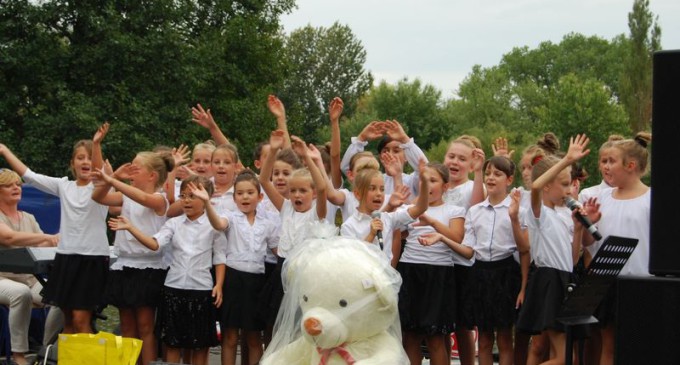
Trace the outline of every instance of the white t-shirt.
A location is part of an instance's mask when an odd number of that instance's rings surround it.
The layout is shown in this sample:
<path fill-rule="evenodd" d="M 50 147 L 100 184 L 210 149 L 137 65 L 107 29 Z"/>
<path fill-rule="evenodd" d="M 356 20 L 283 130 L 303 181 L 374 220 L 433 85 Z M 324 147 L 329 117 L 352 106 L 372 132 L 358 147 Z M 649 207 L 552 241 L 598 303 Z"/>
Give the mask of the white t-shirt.
<path fill-rule="evenodd" d="M 344 222 L 355 213 L 359 205 L 359 202 L 353 192 L 341 187 L 338 191 L 345 195 L 345 200 L 343 205 L 339 206 L 339 209 L 341 209 L 342 218 L 343 222 Z M 390 195 L 386 193 L 381 209 L 382 209 L 389 203 Z"/>
<path fill-rule="evenodd" d="M 573 266 L 572 245 L 573 239 L 574 227 L 572 219 L 549 208 L 541 204 L 540 218 L 535 217 L 532 210 L 525 210 L 525 218 L 529 231 L 531 257 L 537 267 L 548 267 L 568 272 L 573 272 Z"/>
<path fill-rule="evenodd" d="M 285 199 L 280 213 L 281 221 L 281 233 L 277 253 L 279 257 L 286 258 L 288 253 L 297 245 L 309 237 L 311 230 L 311 226 L 319 221 L 317 214 L 316 206 L 317 202 L 314 200 L 310 209 L 305 212 L 296 212 L 293 205 L 289 199 Z"/>
<path fill-rule="evenodd" d="M 409 234 L 401 257 L 400 262 L 419 264 L 426 264 L 440 266 L 454 266 L 452 249 L 443 242 L 438 242 L 430 246 L 425 246 L 420 244 L 417 239 L 421 234 L 436 232 L 432 226 L 419 226 L 415 227 L 409 223 L 408 228 Z M 448 204 L 443 204 L 438 206 L 429 207 L 425 214 L 434 219 L 448 226 L 452 219 L 461 218 L 465 218 L 465 209 L 459 206 Z"/>
<path fill-rule="evenodd" d="M 578 198 L 579 202 L 584 203 L 588 200 L 593 197 L 598 197 L 602 191 L 613 188 L 603 181 L 600 184 L 583 189 L 579 194 Z"/>
<path fill-rule="evenodd" d="M 116 231 L 116 236 L 114 242 L 114 252 L 118 258 L 111 266 L 111 270 L 122 270 L 123 267 L 127 267 L 141 269 L 149 268 L 158 269 L 166 269 L 168 266 L 164 263 L 162 250 L 154 251 L 149 249 L 141 243 L 127 230 Z M 136 227 L 143 233 L 148 236 L 152 236 L 158 232 L 167 220 L 165 213 L 161 216 L 157 215 L 153 210 L 138 203 L 123 194 L 123 201 L 121 215 L 127 218 Z M 166 211 L 169 206 L 168 202 L 164 194 L 156 193 L 164 197 L 166 201 Z"/>
<path fill-rule="evenodd" d="M 247 216 L 240 211 L 236 212 L 228 211 L 222 215 L 228 220 L 229 224 L 226 231 L 227 235 L 226 265 L 234 269 L 245 272 L 254 273 L 265 273 L 265 267 L 264 265 L 267 248 L 273 248 L 277 247 L 279 239 L 280 219 L 279 215 L 267 211 L 258 209 L 255 215 L 255 222 L 251 225 L 248 221 Z"/>
<path fill-rule="evenodd" d="M 60 237 L 56 252 L 63 254 L 72 254 L 102 256 L 109 256 L 110 252 L 106 231 L 106 218 L 109 208 L 92 200 L 92 193 L 95 187 L 92 183 L 82 186 L 78 186 L 75 181 L 70 181 L 67 177 L 56 178 L 38 174 L 28 168 L 23 177 L 26 182 L 44 192 L 59 197 L 61 202 L 60 207 L 61 216 L 59 233 Z"/>
<path fill-rule="evenodd" d="M 409 214 L 407 209 L 400 209 L 396 211 L 388 213 L 381 211 L 380 218 L 383 224 L 382 237 L 383 235 L 383 250 L 389 263 L 392 258 L 392 247 L 393 233 L 396 229 L 400 230 L 415 220 Z M 362 213 L 357 209 L 353 215 L 343 222 L 340 232 L 342 236 L 356 238 L 363 241 L 370 232 L 370 223 L 373 218 L 369 215 Z M 380 245 L 376 236 L 371 244 Z"/>
<path fill-rule="evenodd" d="M 486 262 L 499 261 L 511 256 L 517 251 L 517 248 L 513 233 L 512 225 L 509 214 L 509 209 L 511 202 L 511 197 L 507 196 L 504 200 L 495 206 L 490 204 L 488 198 L 483 202 L 473 206 L 468 211 L 465 220 L 465 235 L 462 244 L 472 248 L 475 252 L 474 259 Z M 523 229 L 527 228 L 526 222 L 525 209 L 520 207 L 519 215 L 520 225 Z"/>
<path fill-rule="evenodd" d="M 443 199 L 446 204 L 455 205 L 464 208 L 466 213 L 470 206 L 474 184 L 473 180 L 469 180 L 466 182 L 448 190 L 443 194 Z M 466 266 L 471 266 L 474 262 L 474 258 L 469 260 L 454 252 L 452 252 L 454 264 Z"/>
<path fill-rule="evenodd" d="M 172 258 L 165 282 L 166 286 L 177 289 L 198 290 L 212 290 L 214 285 L 210 270 L 213 265 L 226 264 L 226 238 L 224 232 L 213 229 L 206 214 L 202 215 L 193 221 L 189 220 L 185 214 L 169 219 L 163 226 L 160 231 L 153 236 L 161 248 L 168 246 L 172 253 Z"/>
<path fill-rule="evenodd" d="M 651 201 L 651 189 L 641 196 L 632 199 L 622 200 L 613 198 L 614 189 L 608 189 L 601 192 L 598 199 L 602 216 L 597 225 L 599 231 L 605 239 L 611 235 L 639 239 L 638 244 L 620 274 L 620 275 L 649 276 L 649 244 Z M 598 250 L 602 242 L 597 242 L 592 244 L 597 246 Z"/>

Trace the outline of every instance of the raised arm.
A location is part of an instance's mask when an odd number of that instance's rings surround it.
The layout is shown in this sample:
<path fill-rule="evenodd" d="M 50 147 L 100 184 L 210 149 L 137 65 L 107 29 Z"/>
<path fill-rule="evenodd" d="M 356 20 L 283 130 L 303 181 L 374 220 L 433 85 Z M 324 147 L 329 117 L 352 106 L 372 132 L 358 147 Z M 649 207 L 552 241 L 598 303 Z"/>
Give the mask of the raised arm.
<path fill-rule="evenodd" d="M 269 95 L 267 105 L 271 113 L 275 116 L 277 123 L 277 130 L 283 131 L 284 135 L 283 145 L 282 148 L 291 148 L 291 142 L 289 132 L 287 126 L 287 121 L 286 116 L 285 107 L 281 101 L 277 97 L 273 95 Z"/>
<path fill-rule="evenodd" d="M 419 167 L 419 172 L 421 177 L 420 182 L 419 191 L 421 192 L 416 199 L 415 205 L 408 208 L 408 213 L 412 218 L 416 218 L 423 214 L 427 209 L 429 205 L 429 188 L 430 172 L 426 168 L 426 164 L 425 160 L 421 160 Z"/>
<path fill-rule="evenodd" d="M 535 217 L 539 217 L 542 203 L 542 190 L 549 182 L 553 181 L 558 174 L 567 167 L 584 157 L 591 151 L 585 148 L 589 141 L 585 134 L 580 134 L 575 137 L 571 137 L 570 140 L 569 148 L 566 155 L 544 173 L 532 182 L 531 193 L 531 203 L 532 211 Z"/>
<path fill-rule="evenodd" d="M 329 111 L 331 131 L 330 165 L 331 179 L 334 188 L 340 188 L 342 185 L 341 159 L 340 155 L 341 145 L 341 137 L 340 133 L 339 120 L 343 110 L 344 104 L 341 98 L 335 97 L 331 102 L 329 106 Z"/>
<path fill-rule="evenodd" d="M 350 162 L 353 156 L 359 152 L 363 152 L 365 147 L 369 141 L 379 138 L 385 133 L 384 122 L 378 121 L 372 121 L 367 125 L 357 137 L 352 137 L 351 142 L 344 154 L 342 159 L 340 168 L 343 173 L 347 174 L 350 169 Z"/>
<path fill-rule="evenodd" d="M 28 167 L 17 157 L 14 154 L 6 145 L 0 143 L 0 153 L 5 159 L 9 165 L 11 169 L 21 176 L 25 174 L 28 169 Z"/>
<path fill-rule="evenodd" d="M 219 216 L 214 207 L 210 202 L 210 197 L 205 189 L 202 185 L 196 185 L 192 183 L 188 183 L 188 187 L 191 193 L 196 197 L 202 200 L 204 203 L 207 215 L 212 227 L 216 230 L 223 231 L 228 228 L 229 224 L 228 219 Z"/>
<path fill-rule="evenodd" d="M 93 144 L 92 153 L 92 165 L 93 171 L 103 168 L 104 162 L 102 151 L 101 143 L 108 132 L 110 125 L 108 122 L 104 122 L 98 129 L 92 139 Z"/>
<path fill-rule="evenodd" d="M 484 174 L 482 170 L 485 159 L 485 155 L 482 149 L 477 148 L 473 150 L 472 164 L 474 173 L 473 187 L 470 200 L 470 207 L 482 202 L 485 198 L 484 184 L 483 183 Z"/>
<path fill-rule="evenodd" d="M 218 146 L 229 142 L 228 138 L 224 134 L 215 121 L 211 113 L 211 109 L 204 110 L 200 103 L 196 105 L 198 106 L 192 108 L 192 121 L 205 128 L 209 130 L 212 138 Z"/>
<path fill-rule="evenodd" d="M 105 181 L 112 186 L 118 191 L 136 202 L 154 211 L 158 215 L 165 215 L 168 207 L 166 200 L 161 194 L 147 193 L 133 186 L 120 181 L 110 176 L 101 168 L 96 174 L 97 176 Z"/>
<path fill-rule="evenodd" d="M 519 189 L 515 189 L 510 193 L 511 199 L 511 204 L 509 210 L 509 214 L 511 222 L 513 235 L 520 257 L 521 281 L 521 287 L 516 302 L 516 308 L 520 307 L 524 301 L 531 259 L 529 239 L 527 230 L 522 228 L 520 217 L 521 192 Z"/>
<path fill-rule="evenodd" d="M 271 181 L 271 177 L 274 163 L 276 159 L 276 155 L 283 146 L 287 133 L 281 130 L 276 130 L 271 133 L 270 140 L 270 152 L 263 164 L 258 178 L 263 189 L 277 210 L 281 211 L 285 199 L 276 189 Z"/>
<path fill-rule="evenodd" d="M 94 201 L 100 204 L 106 205 L 110 207 L 121 207 L 123 202 L 122 193 L 111 190 L 112 185 L 107 180 L 102 177 L 102 173 L 107 176 L 113 173 L 110 163 L 106 160 L 101 171 L 93 171 L 92 174 L 94 184 L 94 188 L 91 196 Z"/>
<path fill-rule="evenodd" d="M 122 216 L 110 218 L 108 224 L 110 229 L 114 231 L 125 230 L 129 231 L 138 241 L 151 250 L 156 251 L 159 249 L 159 245 L 155 238 L 148 236 L 138 229 L 138 228 L 131 224 L 127 218 Z"/>
<path fill-rule="evenodd" d="M 326 201 L 327 197 L 326 192 L 326 180 L 319 169 L 313 156 L 315 157 L 317 161 L 321 158 L 318 150 L 314 147 L 315 154 L 312 156 L 312 153 L 305 143 L 298 136 L 292 136 L 291 139 L 293 148 L 300 157 L 304 159 L 312 177 L 314 183 L 316 194 L 316 205 L 317 217 L 321 220 L 325 219 L 327 207 Z"/>

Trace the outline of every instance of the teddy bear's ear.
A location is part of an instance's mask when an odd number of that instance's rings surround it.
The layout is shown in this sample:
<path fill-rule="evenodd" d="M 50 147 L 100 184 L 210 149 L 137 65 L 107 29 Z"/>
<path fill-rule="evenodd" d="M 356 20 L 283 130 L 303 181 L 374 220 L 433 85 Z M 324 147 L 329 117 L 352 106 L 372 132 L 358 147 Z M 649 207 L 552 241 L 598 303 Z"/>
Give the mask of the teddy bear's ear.
<path fill-rule="evenodd" d="M 394 289 L 391 282 L 387 278 L 385 274 L 380 270 L 376 269 L 372 271 L 372 277 L 373 285 L 376 291 L 379 300 L 383 306 L 379 308 L 380 311 L 391 310 L 396 310 L 398 303 L 398 299 L 397 294 Z"/>

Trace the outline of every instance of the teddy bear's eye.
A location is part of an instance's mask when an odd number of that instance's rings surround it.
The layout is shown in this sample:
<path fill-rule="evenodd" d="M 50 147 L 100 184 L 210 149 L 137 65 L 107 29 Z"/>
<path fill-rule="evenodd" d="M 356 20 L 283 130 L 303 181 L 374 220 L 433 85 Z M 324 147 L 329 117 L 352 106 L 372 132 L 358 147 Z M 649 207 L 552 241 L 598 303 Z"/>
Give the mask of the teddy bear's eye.
<path fill-rule="evenodd" d="M 303 300 L 306 302 L 308 302 L 308 297 L 305 295 L 303 295 Z"/>
<path fill-rule="evenodd" d="M 339 305 L 342 307 L 346 307 L 347 305 L 348 304 L 346 300 L 342 299 L 339 301 Z"/>

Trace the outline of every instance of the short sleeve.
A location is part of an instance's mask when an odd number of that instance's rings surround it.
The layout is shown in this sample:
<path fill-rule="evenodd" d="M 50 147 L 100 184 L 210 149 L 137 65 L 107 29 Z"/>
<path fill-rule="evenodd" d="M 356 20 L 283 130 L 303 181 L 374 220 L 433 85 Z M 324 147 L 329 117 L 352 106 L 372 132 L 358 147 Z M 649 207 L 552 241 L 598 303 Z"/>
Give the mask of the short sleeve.
<path fill-rule="evenodd" d="M 469 247 L 474 247 L 476 243 L 476 233 L 474 229 L 473 222 L 471 217 L 471 213 L 472 209 L 469 209 L 465 217 L 465 225 L 464 223 L 465 231 L 464 236 L 462 244 Z"/>

